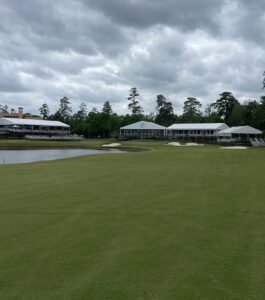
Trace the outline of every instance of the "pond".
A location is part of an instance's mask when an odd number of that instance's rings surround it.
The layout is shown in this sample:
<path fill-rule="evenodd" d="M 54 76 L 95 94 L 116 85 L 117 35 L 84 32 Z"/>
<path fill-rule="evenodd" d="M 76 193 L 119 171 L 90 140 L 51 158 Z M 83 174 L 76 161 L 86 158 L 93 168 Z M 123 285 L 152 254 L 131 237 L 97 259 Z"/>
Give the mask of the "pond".
<path fill-rule="evenodd" d="M 0 164 L 12 164 L 25 163 L 41 161 L 53 160 L 63 158 L 67 158 L 81 156 L 86 155 L 99 154 L 103 154 L 122 153 L 122 151 L 114 149 L 104 150 L 80 149 L 47 149 L 43 150 L 0 150 Z"/>

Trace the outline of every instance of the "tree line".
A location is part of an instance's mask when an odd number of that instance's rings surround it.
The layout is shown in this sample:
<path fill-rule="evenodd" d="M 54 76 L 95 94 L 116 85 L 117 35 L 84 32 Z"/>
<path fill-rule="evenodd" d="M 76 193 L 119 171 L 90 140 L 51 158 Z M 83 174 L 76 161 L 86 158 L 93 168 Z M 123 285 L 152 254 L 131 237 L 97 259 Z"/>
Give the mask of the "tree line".
<path fill-rule="evenodd" d="M 73 113 L 70 100 L 67 96 L 60 99 L 59 106 L 55 113 L 51 114 L 48 104 L 44 103 L 39 109 L 40 114 L 44 120 L 56 120 L 61 121 L 70 125 L 72 133 L 82 135 L 86 137 L 110 137 L 112 132 L 120 129 L 120 127 L 140 121 L 150 121 L 167 127 L 175 123 L 213 123 L 224 122 L 229 126 L 238 126 L 249 125 L 261 130 L 265 131 L 265 96 L 261 96 L 259 100 L 250 100 L 240 103 L 231 92 L 222 92 L 217 100 L 207 105 L 205 111 L 201 110 L 202 104 L 194 97 L 188 97 L 183 106 L 183 110 L 182 114 L 178 115 L 174 113 L 172 102 L 168 101 L 164 94 L 157 95 L 155 113 L 145 114 L 139 100 L 140 95 L 136 87 L 132 87 L 127 98 L 130 113 L 119 115 L 112 110 L 110 101 L 105 101 L 100 112 L 95 108 L 89 111 L 86 103 L 81 103 L 77 112 Z M 0 111 L 7 111 L 8 107 L 5 105 L 0 105 Z M 265 88 L 265 72 L 264 74 L 263 88 Z"/>

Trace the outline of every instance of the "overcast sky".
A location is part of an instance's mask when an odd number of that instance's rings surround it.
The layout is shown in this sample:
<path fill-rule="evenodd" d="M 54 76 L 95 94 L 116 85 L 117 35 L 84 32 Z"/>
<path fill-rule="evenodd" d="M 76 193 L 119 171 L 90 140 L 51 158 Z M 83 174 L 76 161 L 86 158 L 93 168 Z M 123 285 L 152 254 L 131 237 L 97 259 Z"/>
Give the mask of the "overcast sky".
<path fill-rule="evenodd" d="M 156 94 L 162 94 L 173 103 L 175 112 L 179 112 L 186 98 L 190 96 L 198 98 L 204 105 L 217 99 L 221 91 L 231 91 L 239 100 L 258 99 L 262 93 L 262 75 L 265 68 L 265 0 L 255 0 L 228 1 L 222 0 L 64 0 L 0 0 L 0 104 L 6 104 L 11 107 L 23 106 L 27 112 L 37 113 L 41 104 L 47 102 L 53 111 L 58 107 L 59 99 L 65 96 L 69 96 L 75 111 L 81 102 L 87 102 L 89 110 L 93 107 L 101 108 L 104 101 L 109 100 L 117 113 L 127 113 L 128 92 L 131 87 L 137 87 L 141 95 L 141 103 L 146 113 L 155 111 Z"/>

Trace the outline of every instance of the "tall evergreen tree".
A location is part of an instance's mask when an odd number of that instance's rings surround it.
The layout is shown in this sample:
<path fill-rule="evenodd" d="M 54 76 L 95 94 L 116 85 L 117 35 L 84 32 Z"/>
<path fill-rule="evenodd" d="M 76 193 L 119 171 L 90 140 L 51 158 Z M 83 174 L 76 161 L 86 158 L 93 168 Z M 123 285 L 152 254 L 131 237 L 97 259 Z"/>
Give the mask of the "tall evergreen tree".
<path fill-rule="evenodd" d="M 82 102 L 79 107 L 79 110 L 74 114 L 73 119 L 74 122 L 79 123 L 84 122 L 86 120 L 88 113 L 87 108 L 87 104 L 83 102 Z"/>
<path fill-rule="evenodd" d="M 49 119 L 49 117 L 50 111 L 47 103 L 44 103 L 39 109 L 40 115 L 42 116 L 43 120 L 45 120 Z"/>
<path fill-rule="evenodd" d="M 111 115 L 113 113 L 111 105 L 109 101 L 105 101 L 105 103 L 103 105 L 102 112 L 108 115 Z"/>
<path fill-rule="evenodd" d="M 60 99 L 60 103 L 58 111 L 55 113 L 54 118 L 63 122 L 69 122 L 70 117 L 72 112 L 71 103 L 68 97 L 64 96 L 66 97 L 64 97 Z"/>
<path fill-rule="evenodd" d="M 235 98 L 231 92 L 224 92 L 220 94 L 221 97 L 215 101 L 212 105 L 217 111 L 219 116 L 226 121 L 228 119 L 236 105 L 239 103 L 237 99 Z"/>
<path fill-rule="evenodd" d="M 181 118 L 183 122 L 189 122 L 193 123 L 198 122 L 201 120 L 201 114 L 200 109 L 202 105 L 201 104 L 196 98 L 192 97 L 188 97 L 186 101 L 184 103 L 183 110 L 183 114 Z"/>
<path fill-rule="evenodd" d="M 127 98 L 130 103 L 128 105 L 129 110 L 131 110 L 133 116 L 134 115 L 141 115 L 143 113 L 143 109 L 140 105 L 138 99 L 137 101 L 137 97 L 141 94 L 138 93 L 137 88 L 133 87 L 130 91 L 129 97 Z"/>
<path fill-rule="evenodd" d="M 157 104 L 156 108 L 157 114 L 155 120 L 155 122 L 163 126 L 165 126 L 167 127 L 173 124 L 174 120 L 174 116 L 173 107 L 171 102 L 167 101 L 167 99 L 161 94 L 162 95 L 157 95 L 157 101 L 156 99 Z"/>

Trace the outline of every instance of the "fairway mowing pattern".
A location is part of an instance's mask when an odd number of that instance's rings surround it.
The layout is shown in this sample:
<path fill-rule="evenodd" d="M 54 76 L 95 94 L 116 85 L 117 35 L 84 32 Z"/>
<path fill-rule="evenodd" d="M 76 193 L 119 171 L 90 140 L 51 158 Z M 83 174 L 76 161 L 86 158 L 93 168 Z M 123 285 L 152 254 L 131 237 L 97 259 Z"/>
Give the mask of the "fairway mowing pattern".
<path fill-rule="evenodd" d="M 0 199 L 0 299 L 113 299 L 118 300 L 135 299 L 265 299 L 265 241 L 264 237 L 265 223 L 265 181 L 264 176 L 265 152 L 261 149 L 224 151 L 215 146 L 193 147 L 169 147 L 157 142 L 127 142 L 128 145 L 149 147 L 154 150 L 144 152 L 94 156 L 20 165 L 0 165 L 1 194 Z"/>

